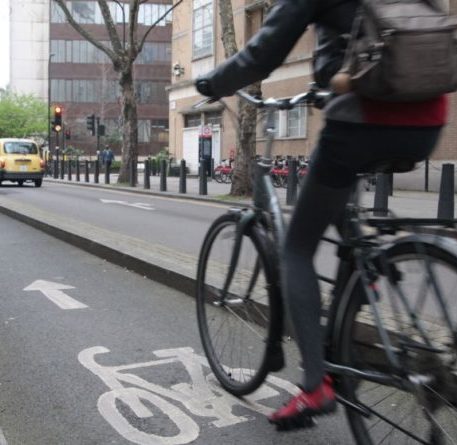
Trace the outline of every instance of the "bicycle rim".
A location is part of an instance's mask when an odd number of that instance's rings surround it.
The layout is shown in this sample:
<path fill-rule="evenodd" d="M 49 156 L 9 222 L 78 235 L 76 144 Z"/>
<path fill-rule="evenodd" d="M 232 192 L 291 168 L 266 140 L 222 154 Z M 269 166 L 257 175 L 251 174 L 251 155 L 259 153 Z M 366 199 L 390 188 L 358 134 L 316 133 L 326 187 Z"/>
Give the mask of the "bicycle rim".
<path fill-rule="evenodd" d="M 457 258 L 431 245 L 417 249 L 417 244 L 396 245 L 390 252 L 374 284 L 378 296 L 376 305 L 403 372 L 401 389 L 355 378 L 341 377 L 341 391 L 346 398 L 361 405 L 371 415 L 367 418 L 351 408 L 346 409 L 348 419 L 358 444 L 420 444 L 457 445 L 457 357 L 455 338 L 457 325 Z M 357 283 L 351 291 L 351 301 L 343 324 L 339 350 L 342 363 L 357 369 L 389 372 L 393 369 L 389 364 L 381 339 L 359 281 L 354 278 L 353 283 Z M 433 285 L 434 278 L 441 289 L 438 294 Z M 417 317 L 419 324 L 415 326 L 412 313 Z M 445 304 L 445 311 L 438 295 Z M 411 306 L 408 310 L 404 300 Z"/>
<path fill-rule="evenodd" d="M 222 291 L 227 274 L 234 243 L 237 223 L 237 216 L 227 213 L 214 222 L 205 239 L 200 255 L 197 282 L 197 310 L 199 329 L 203 346 L 211 368 L 220 383 L 227 391 L 238 396 L 247 394 L 257 389 L 264 380 L 268 372 L 268 357 L 267 350 L 278 327 L 278 319 L 281 315 L 274 294 L 275 282 L 272 278 L 267 256 L 256 229 L 252 227 L 243 238 L 240 255 L 233 279 L 226 295 L 226 300 L 222 301 Z"/>

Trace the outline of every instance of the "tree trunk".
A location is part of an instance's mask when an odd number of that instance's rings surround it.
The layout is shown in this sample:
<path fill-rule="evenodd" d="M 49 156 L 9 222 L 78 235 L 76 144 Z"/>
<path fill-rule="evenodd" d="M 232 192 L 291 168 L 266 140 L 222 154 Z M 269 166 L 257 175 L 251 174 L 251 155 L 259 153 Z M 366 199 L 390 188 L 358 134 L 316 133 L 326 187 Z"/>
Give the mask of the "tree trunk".
<path fill-rule="evenodd" d="M 238 104 L 238 122 L 235 165 L 233 175 L 233 179 L 230 194 L 234 196 L 251 196 L 253 189 L 253 175 L 252 166 L 256 153 L 256 137 L 257 109 L 252 105 L 248 103 L 243 99 L 239 99 Z M 248 89 L 248 93 L 256 96 L 261 95 L 260 82 L 252 85 Z"/>
<path fill-rule="evenodd" d="M 235 165 L 232 184 L 230 194 L 234 196 L 243 196 L 252 194 L 252 162 L 256 153 L 256 127 L 257 115 L 255 107 L 240 99 L 238 103 L 238 121 Z M 232 5 L 230 0 L 219 0 L 219 8 L 221 27 L 221 37 L 224 49 L 225 57 L 229 58 L 238 51 L 235 34 Z M 248 90 L 250 94 L 261 95 L 260 83 L 250 86 Z"/>
<path fill-rule="evenodd" d="M 124 183 L 129 182 L 130 176 L 130 164 L 133 162 L 134 183 L 137 183 L 138 140 L 138 133 L 136 124 L 137 120 L 137 110 L 132 71 L 131 67 L 121 72 L 120 79 L 121 93 L 121 102 L 123 133 L 122 160 L 121 168 L 119 174 L 118 183 Z"/>

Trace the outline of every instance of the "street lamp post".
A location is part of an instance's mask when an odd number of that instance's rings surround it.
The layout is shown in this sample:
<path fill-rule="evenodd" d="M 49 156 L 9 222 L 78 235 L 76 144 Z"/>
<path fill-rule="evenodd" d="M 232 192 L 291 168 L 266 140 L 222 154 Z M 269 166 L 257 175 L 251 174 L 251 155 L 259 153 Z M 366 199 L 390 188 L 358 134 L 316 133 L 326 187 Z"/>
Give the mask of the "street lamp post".
<path fill-rule="evenodd" d="M 48 60 L 48 153 L 52 152 L 51 151 L 51 80 L 50 71 L 51 61 L 52 57 L 56 54 L 50 52 Z"/>

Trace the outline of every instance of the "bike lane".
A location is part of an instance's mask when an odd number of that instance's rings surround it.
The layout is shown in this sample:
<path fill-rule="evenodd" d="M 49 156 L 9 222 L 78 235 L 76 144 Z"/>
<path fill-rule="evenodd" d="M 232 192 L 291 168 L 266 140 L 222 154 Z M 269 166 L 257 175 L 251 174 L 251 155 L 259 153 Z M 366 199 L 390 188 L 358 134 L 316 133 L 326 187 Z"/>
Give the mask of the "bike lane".
<path fill-rule="evenodd" d="M 286 400 L 299 377 L 297 355 L 292 344 L 288 344 L 288 370 L 274 375 L 268 383 L 244 402 L 223 392 L 211 377 L 199 341 L 193 300 L 171 289 L 99 259 L 0 214 L 0 223 L 4 231 L 3 252 L 9 253 L 0 257 L 3 296 L 0 300 L 0 428 L 8 444 L 34 445 L 113 444 L 169 445 L 176 444 L 344 444 L 353 443 L 341 409 L 336 416 L 321 419 L 317 428 L 280 435 L 266 422 L 265 415 Z"/>

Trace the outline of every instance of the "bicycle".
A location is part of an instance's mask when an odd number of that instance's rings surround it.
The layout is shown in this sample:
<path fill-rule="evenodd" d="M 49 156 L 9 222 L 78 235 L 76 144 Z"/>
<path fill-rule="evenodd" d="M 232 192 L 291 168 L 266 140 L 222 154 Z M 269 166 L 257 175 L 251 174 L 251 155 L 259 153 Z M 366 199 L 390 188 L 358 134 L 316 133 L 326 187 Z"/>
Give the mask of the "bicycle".
<path fill-rule="evenodd" d="M 223 160 L 221 164 L 215 167 L 213 174 L 213 176 L 216 181 L 216 182 L 223 183 L 231 183 L 232 179 L 233 172 L 233 168 L 230 161 Z"/>
<path fill-rule="evenodd" d="M 388 443 L 455 444 L 457 440 L 457 313 L 452 287 L 457 283 L 457 242 L 449 237 L 446 227 L 453 226 L 456 221 L 388 217 L 384 218 L 369 217 L 370 210 L 357 205 L 358 190 L 347 207 L 342 240 L 323 239 L 336 245 L 338 264 L 336 278 L 319 277 L 331 290 L 331 301 L 324 313 L 326 317 L 326 370 L 333 377 L 338 402 L 343 405 L 356 443 L 360 445 Z M 281 339 L 286 332 L 280 284 L 279 256 L 284 234 L 284 220 L 270 176 L 275 110 L 289 109 L 302 102 L 310 106 L 327 98 L 329 93 L 312 90 L 287 100 L 257 99 L 241 91 L 237 95 L 266 111 L 266 146 L 264 155 L 257 164 L 252 207 L 231 210 L 214 221 L 204 239 L 199 256 L 196 297 L 198 323 L 202 345 L 213 373 L 226 391 L 241 397 L 257 389 L 270 372 L 278 371 L 284 364 Z M 376 165 L 372 172 L 397 172 L 410 170 L 414 163 L 400 159 L 386 165 Z M 244 368 L 252 369 L 250 373 L 238 372 Z"/>

